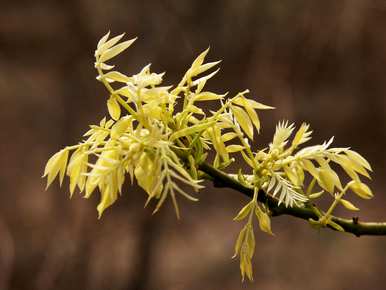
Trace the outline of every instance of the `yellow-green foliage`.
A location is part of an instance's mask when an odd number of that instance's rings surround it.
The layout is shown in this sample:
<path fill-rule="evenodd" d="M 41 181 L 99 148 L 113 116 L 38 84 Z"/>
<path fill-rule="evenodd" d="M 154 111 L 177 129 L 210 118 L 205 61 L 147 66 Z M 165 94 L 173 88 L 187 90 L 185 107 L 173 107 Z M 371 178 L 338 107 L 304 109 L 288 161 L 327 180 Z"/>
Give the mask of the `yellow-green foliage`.
<path fill-rule="evenodd" d="M 131 184 L 135 181 L 147 194 L 148 200 L 157 199 L 156 212 L 168 198 L 172 199 L 178 217 L 180 215 L 176 196 L 180 195 L 192 201 L 197 201 L 196 197 L 185 190 L 196 191 L 203 187 L 198 166 L 207 159 L 208 153 L 213 153 L 212 165 L 223 170 L 234 161 L 236 155 L 243 159 L 250 168 L 250 173 L 233 175 L 243 184 L 255 190 L 254 198 L 236 215 L 235 220 L 247 220 L 236 242 L 235 255 L 240 257 L 241 275 L 252 279 L 252 258 L 255 249 L 254 228 L 253 223 L 256 218 L 261 230 L 272 235 L 269 208 L 258 202 L 257 195 L 260 188 L 288 207 L 308 205 L 311 199 L 314 204 L 324 193 L 332 197 L 332 204 L 326 211 L 316 210 L 320 220 L 311 222 L 319 227 L 329 225 L 338 230 L 344 229 L 330 220 L 330 215 L 339 203 L 350 211 L 359 209 L 343 197 L 349 190 L 364 199 L 372 198 L 372 191 L 361 181 L 360 176 L 369 177 L 370 165 L 362 156 L 348 148 L 331 148 L 332 138 L 320 145 L 298 148 L 311 139 L 311 132 L 308 124 L 303 123 L 295 133 L 295 126 L 285 121 L 279 123 L 269 146 L 259 151 L 249 146 L 261 129 L 257 110 L 274 109 L 246 97 L 248 90 L 241 92 L 233 97 L 226 98 L 227 93 L 216 93 L 205 90 L 205 83 L 219 71 L 208 72 L 218 65 L 219 61 L 204 63 L 208 50 L 201 53 L 193 62 L 176 87 L 163 85 L 163 73 L 152 73 L 148 64 L 139 73 L 129 76 L 114 70 L 114 66 L 107 63 L 130 46 L 136 39 L 120 42 L 123 34 L 109 39 L 109 32 L 99 41 L 95 54 L 95 67 L 98 73 L 97 79 L 106 87 L 108 93 L 107 106 L 109 117 L 90 127 L 80 144 L 66 147 L 51 157 L 47 163 L 44 174 L 47 178 L 47 187 L 58 175 L 61 185 L 65 174 L 70 178 L 70 195 L 77 189 L 88 199 L 98 187 L 101 198 L 97 209 L 100 217 L 106 208 L 112 205 L 121 193 L 126 178 L 130 177 Z M 218 110 L 206 112 L 201 108 L 208 101 L 217 101 Z M 339 165 L 348 175 L 341 180 L 335 170 Z M 182 103 L 182 110 L 176 110 L 177 101 Z"/>

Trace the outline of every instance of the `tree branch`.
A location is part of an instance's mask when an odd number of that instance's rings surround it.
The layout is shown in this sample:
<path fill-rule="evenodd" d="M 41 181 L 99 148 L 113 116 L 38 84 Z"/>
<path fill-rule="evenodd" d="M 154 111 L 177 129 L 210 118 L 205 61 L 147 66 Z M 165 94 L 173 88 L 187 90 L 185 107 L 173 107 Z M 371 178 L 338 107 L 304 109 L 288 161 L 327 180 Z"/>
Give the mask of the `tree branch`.
<path fill-rule="evenodd" d="M 332 221 L 340 225 L 347 233 L 351 233 L 357 236 L 366 235 L 371 235 L 386 236 L 386 222 L 360 222 L 358 216 L 351 219 L 346 219 L 334 216 L 332 216 Z M 278 200 L 264 192 L 263 190 L 260 190 L 258 194 L 258 200 L 263 203 L 267 204 L 271 211 L 273 216 L 288 215 L 307 220 L 311 219 L 318 220 L 318 217 L 310 207 L 286 207 L 282 204 L 278 205 Z M 211 180 L 216 187 L 226 187 L 234 189 L 251 198 L 253 197 L 253 189 L 245 186 L 224 172 L 213 167 L 207 163 L 204 162 L 199 165 L 200 170 L 207 174 L 206 179 Z"/>

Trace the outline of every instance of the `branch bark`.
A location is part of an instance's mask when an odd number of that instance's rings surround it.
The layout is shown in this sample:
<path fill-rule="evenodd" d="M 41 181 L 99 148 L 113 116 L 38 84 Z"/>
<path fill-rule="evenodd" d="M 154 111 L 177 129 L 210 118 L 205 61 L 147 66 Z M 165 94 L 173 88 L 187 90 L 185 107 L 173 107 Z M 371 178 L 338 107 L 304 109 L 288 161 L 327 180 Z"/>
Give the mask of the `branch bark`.
<path fill-rule="evenodd" d="M 346 219 L 334 216 L 332 216 L 332 221 L 340 225 L 344 229 L 346 233 L 350 233 L 355 235 L 358 237 L 364 235 L 386 236 L 386 222 L 360 222 L 358 217 L 354 217 L 351 219 Z M 308 221 L 310 219 L 318 220 L 318 217 L 310 207 L 286 207 L 282 204 L 279 205 L 277 199 L 269 195 L 261 189 L 258 194 L 258 200 L 268 206 L 272 212 L 272 216 L 288 215 Z M 207 163 L 204 162 L 199 165 L 199 169 L 205 173 L 206 173 L 206 179 L 211 180 L 216 187 L 226 187 L 231 188 L 251 198 L 253 197 L 253 189 L 245 186 L 224 172 L 213 167 Z M 328 227 L 331 229 L 336 230 L 330 227 Z"/>

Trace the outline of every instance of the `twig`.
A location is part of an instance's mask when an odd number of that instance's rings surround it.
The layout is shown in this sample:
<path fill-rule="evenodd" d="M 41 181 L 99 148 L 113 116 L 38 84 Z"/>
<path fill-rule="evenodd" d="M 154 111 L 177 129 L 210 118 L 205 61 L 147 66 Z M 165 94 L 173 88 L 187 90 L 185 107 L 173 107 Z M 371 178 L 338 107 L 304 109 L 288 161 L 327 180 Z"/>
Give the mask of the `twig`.
<path fill-rule="evenodd" d="M 357 236 L 368 235 L 386 236 L 386 222 L 360 222 L 358 216 L 351 219 L 346 219 L 334 216 L 331 216 L 332 221 L 341 226 L 347 233 L 351 233 Z M 310 207 L 286 207 L 282 204 L 279 205 L 277 199 L 269 195 L 262 190 L 260 190 L 258 196 L 258 200 L 268 206 L 273 216 L 288 215 L 309 221 L 307 220 L 311 219 L 318 220 L 318 217 Z M 213 167 L 207 163 L 204 162 L 199 165 L 199 169 L 207 174 L 203 177 L 212 181 L 216 187 L 226 187 L 234 189 L 251 198 L 253 197 L 253 189 L 245 186 L 224 172 Z"/>

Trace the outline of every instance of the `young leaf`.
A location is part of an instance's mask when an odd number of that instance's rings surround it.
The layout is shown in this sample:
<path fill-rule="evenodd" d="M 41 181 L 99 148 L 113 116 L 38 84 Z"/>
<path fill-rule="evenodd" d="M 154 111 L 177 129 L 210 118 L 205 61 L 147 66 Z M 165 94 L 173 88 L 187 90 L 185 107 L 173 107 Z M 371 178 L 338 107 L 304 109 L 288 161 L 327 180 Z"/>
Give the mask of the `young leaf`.
<path fill-rule="evenodd" d="M 239 255 L 242 245 L 243 241 L 244 241 L 247 230 L 247 229 L 245 226 L 240 232 L 237 239 L 235 246 L 235 252 L 232 258 L 234 258 L 238 255 Z"/>
<path fill-rule="evenodd" d="M 358 153 L 352 150 L 348 150 L 345 152 L 350 159 L 355 162 L 359 164 L 363 167 L 370 171 L 372 171 L 372 169 L 370 165 L 367 160 Z"/>
<path fill-rule="evenodd" d="M 334 229 L 340 232 L 345 232 L 345 231 L 342 226 L 341 226 L 338 224 L 334 222 L 330 219 L 328 221 L 328 225 L 332 227 Z"/>
<path fill-rule="evenodd" d="M 272 147 L 277 148 L 283 148 L 287 143 L 288 138 L 290 137 L 294 129 L 294 124 L 289 124 L 288 121 L 282 121 L 281 123 L 280 121 L 276 127 L 275 133 L 273 138 Z"/>
<path fill-rule="evenodd" d="M 110 34 L 110 31 L 108 31 L 99 41 L 97 44 L 97 48 L 100 48 L 107 40 Z"/>
<path fill-rule="evenodd" d="M 131 79 L 130 78 L 123 74 L 117 71 L 112 71 L 105 74 L 104 73 L 104 78 L 109 80 L 109 82 L 115 81 L 120 82 L 126 83 L 127 82 Z"/>
<path fill-rule="evenodd" d="M 227 142 L 237 137 L 237 134 L 234 132 L 230 132 L 223 134 L 221 137 L 221 138 L 223 142 Z"/>
<path fill-rule="evenodd" d="M 227 95 L 225 94 L 221 95 L 210 92 L 202 92 L 198 94 L 197 94 L 194 99 L 196 101 L 203 101 L 218 100 L 222 99 Z"/>
<path fill-rule="evenodd" d="M 240 221 L 247 217 L 251 210 L 253 209 L 254 203 L 250 202 L 242 208 L 237 215 L 233 220 L 236 221 Z"/>
<path fill-rule="evenodd" d="M 238 145 L 230 145 L 226 147 L 226 151 L 229 153 L 233 153 L 241 151 L 245 149 L 244 146 Z"/>
<path fill-rule="evenodd" d="M 195 133 L 203 131 L 210 127 L 216 123 L 216 121 L 210 121 L 212 122 L 204 123 L 196 125 L 186 128 L 180 130 L 174 133 L 170 136 L 170 141 L 172 141 L 178 139 L 178 138 L 194 134 Z"/>
<path fill-rule="evenodd" d="M 247 113 L 241 108 L 236 106 L 232 106 L 231 108 L 234 116 L 236 120 L 242 129 L 251 140 L 253 140 L 253 126 L 251 121 Z"/>
<path fill-rule="evenodd" d="M 105 39 L 101 45 L 97 46 L 97 52 L 96 50 L 97 55 L 99 55 L 105 51 L 113 46 L 120 41 L 125 34 L 126 33 L 122 33 L 122 34 L 116 36 L 112 38 L 106 42 L 107 39 Z M 111 32 L 107 33 L 109 34 Z M 106 35 L 108 36 L 110 35 Z"/>
<path fill-rule="evenodd" d="M 69 152 L 66 148 L 60 151 L 52 156 L 48 161 L 46 165 L 43 177 L 47 176 L 47 184 L 46 188 L 48 188 L 58 174 L 59 172 L 60 176 L 60 184 L 61 186 L 63 180 L 67 163 Z"/>
<path fill-rule="evenodd" d="M 349 188 L 360 197 L 364 199 L 371 199 L 373 196 L 373 194 L 370 188 L 365 184 L 359 181 L 351 181 L 349 184 Z"/>
<path fill-rule="evenodd" d="M 120 137 L 123 133 L 125 133 L 129 126 L 131 121 L 128 119 L 121 119 L 117 121 L 111 129 L 111 130 L 110 134 L 112 139 L 116 139 Z"/>
<path fill-rule="evenodd" d="M 271 222 L 270 218 L 267 213 L 266 214 L 263 210 L 259 209 L 256 206 L 255 213 L 259 222 L 259 226 L 262 231 L 267 233 L 271 235 L 273 235 L 271 228 Z"/>
<path fill-rule="evenodd" d="M 298 130 L 292 142 L 292 147 L 295 148 L 300 145 L 310 140 L 311 138 L 312 131 L 309 131 L 309 124 L 304 123 L 303 122 L 301 126 Z"/>
<path fill-rule="evenodd" d="M 358 208 L 349 201 L 344 199 L 340 199 L 341 204 L 347 209 L 353 211 L 357 211 L 360 209 Z"/>
<path fill-rule="evenodd" d="M 216 62 L 212 62 L 206 63 L 201 65 L 196 72 L 197 74 L 198 75 L 210 69 L 220 63 L 222 61 L 214 61 Z"/>
<path fill-rule="evenodd" d="M 121 108 L 119 104 L 114 96 L 110 96 L 110 97 L 107 102 L 108 111 L 112 119 L 117 120 L 120 118 L 121 112 Z"/>
<path fill-rule="evenodd" d="M 251 100 L 249 100 L 242 95 L 240 96 L 235 98 L 233 102 L 234 103 L 240 106 L 244 107 L 252 122 L 258 132 L 260 131 L 260 121 L 258 116 L 254 108 L 249 101 Z"/>
<path fill-rule="evenodd" d="M 341 182 L 340 181 L 338 176 L 334 170 L 332 170 L 329 166 L 325 166 L 319 169 L 319 179 L 318 181 L 322 188 L 323 188 L 328 192 L 333 193 L 335 187 L 336 187 L 340 190 L 342 190 Z"/>
<path fill-rule="evenodd" d="M 203 63 L 207 54 L 208 53 L 210 48 L 208 47 L 206 50 L 201 53 L 200 54 L 193 62 L 190 69 L 191 75 L 192 76 L 198 75 L 199 71 L 199 68 Z"/>
<path fill-rule="evenodd" d="M 112 47 L 101 53 L 101 58 L 100 56 L 99 62 L 103 63 L 114 57 L 122 52 L 129 47 L 135 42 L 136 38 L 129 40 L 116 45 L 117 46 Z"/>
<path fill-rule="evenodd" d="M 218 69 L 213 72 L 205 76 L 195 80 L 195 81 L 192 82 L 192 86 L 196 86 L 200 84 L 201 82 L 205 82 L 211 78 L 215 75 L 217 74 L 220 69 Z"/>

